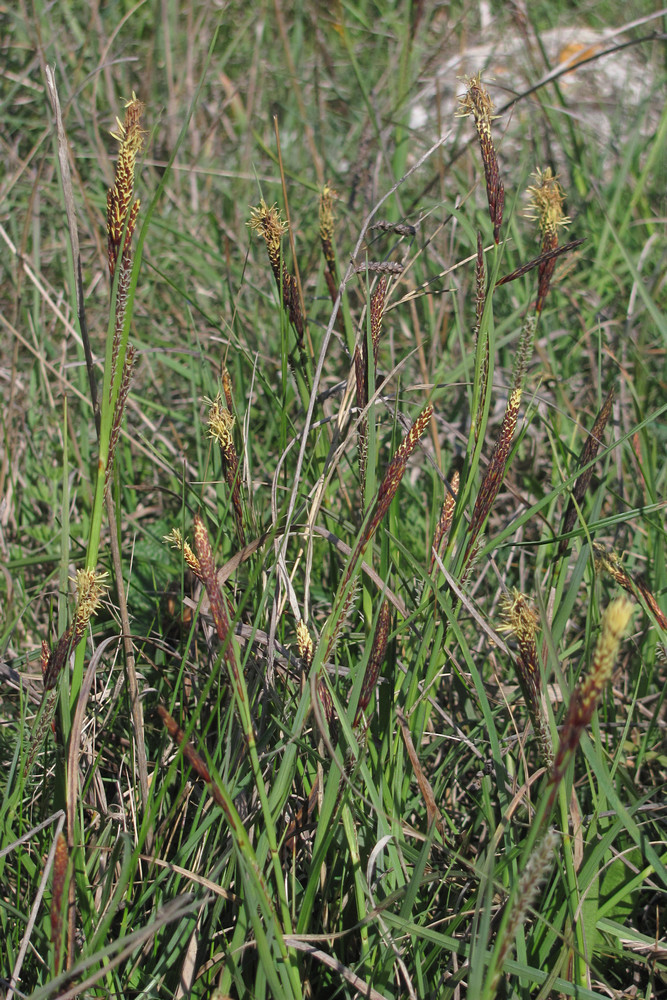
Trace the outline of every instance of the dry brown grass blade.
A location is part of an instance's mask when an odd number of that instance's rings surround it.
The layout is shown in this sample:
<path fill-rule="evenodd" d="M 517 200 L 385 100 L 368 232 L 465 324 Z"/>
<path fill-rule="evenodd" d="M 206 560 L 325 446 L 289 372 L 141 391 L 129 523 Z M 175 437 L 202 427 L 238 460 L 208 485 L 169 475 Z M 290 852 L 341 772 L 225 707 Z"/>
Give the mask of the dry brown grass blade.
<path fill-rule="evenodd" d="M 444 840 L 446 835 L 441 813 L 437 806 L 431 786 L 420 764 L 412 739 L 407 721 L 401 709 L 397 705 L 395 712 L 401 731 L 408 755 L 426 807 L 428 829 L 433 823 Z"/>

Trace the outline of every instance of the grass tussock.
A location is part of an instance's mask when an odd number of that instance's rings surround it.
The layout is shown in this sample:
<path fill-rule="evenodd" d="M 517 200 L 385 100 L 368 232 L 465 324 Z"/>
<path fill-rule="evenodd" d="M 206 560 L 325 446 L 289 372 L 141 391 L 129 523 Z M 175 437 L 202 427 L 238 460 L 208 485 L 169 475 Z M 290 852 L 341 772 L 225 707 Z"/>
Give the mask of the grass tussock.
<path fill-rule="evenodd" d="M 17 997 L 419 998 L 665 995 L 665 693 L 667 689 L 665 540 L 667 327 L 665 316 L 664 84 L 654 12 L 580 54 L 552 64 L 553 8 L 500 14 L 491 32 L 475 11 L 332 8 L 325 16 L 274 5 L 182 5 L 156 12 L 59 5 L 7 15 L 1 133 L 7 168 L 0 182 L 0 374 L 5 386 L 0 464 L 1 635 L 0 996 Z M 607 61 L 644 68 L 633 118 L 589 117 L 585 80 Z M 519 35 L 531 59 L 504 62 L 492 39 Z M 462 88 L 444 55 L 468 50 Z M 482 66 L 497 59 L 505 91 Z"/>

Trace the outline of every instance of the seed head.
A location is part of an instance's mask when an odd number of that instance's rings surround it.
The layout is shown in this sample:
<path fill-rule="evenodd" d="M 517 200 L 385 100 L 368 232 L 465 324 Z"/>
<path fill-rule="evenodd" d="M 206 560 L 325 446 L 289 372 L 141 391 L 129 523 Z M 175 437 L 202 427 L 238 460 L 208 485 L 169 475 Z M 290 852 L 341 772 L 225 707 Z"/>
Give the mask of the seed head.
<path fill-rule="evenodd" d="M 281 239 L 288 229 L 287 223 L 282 218 L 276 203 L 269 207 L 262 198 L 258 207 L 251 208 L 251 216 L 248 225 L 250 229 L 258 233 L 265 242 L 272 268 L 278 281 L 280 280 Z"/>
<path fill-rule="evenodd" d="M 527 190 L 530 200 L 526 214 L 527 218 L 537 221 L 542 236 L 549 232 L 554 233 L 559 229 L 567 227 L 572 220 L 563 214 L 563 204 L 565 200 L 565 193 L 556 176 L 552 172 L 551 168 L 547 167 L 543 172 L 539 167 L 532 175 L 535 179 L 535 184 L 531 185 Z"/>
<path fill-rule="evenodd" d="M 133 92 L 132 97 L 125 105 L 125 119 L 123 123 L 117 117 L 117 132 L 110 134 L 121 144 L 116 169 L 114 186 L 108 191 L 107 198 L 108 261 L 112 279 L 114 274 L 123 235 L 123 230 L 127 221 L 124 256 L 131 253 L 130 242 L 140 204 L 139 199 L 132 203 L 133 196 L 136 158 L 142 147 L 144 132 L 141 128 L 141 122 L 144 106 Z"/>
<path fill-rule="evenodd" d="M 201 571 L 201 575 L 209 600 L 211 615 L 213 619 L 218 637 L 223 643 L 227 642 L 230 630 L 230 624 L 226 605 L 218 581 L 213 553 L 207 528 L 200 514 L 196 513 L 194 519 L 194 536 L 195 548 Z M 229 644 L 227 650 L 227 657 L 229 660 Z"/>
<path fill-rule="evenodd" d="M 363 681 L 358 704 L 353 723 L 353 727 L 356 727 L 369 703 L 374 692 L 381 666 L 385 656 L 390 626 L 390 608 L 389 603 L 386 599 L 381 606 L 370 654 Z"/>
<path fill-rule="evenodd" d="M 508 924 L 505 929 L 504 935 L 495 965 L 496 970 L 492 983 L 492 991 L 494 995 L 502 974 L 502 967 L 513 950 L 518 929 L 524 924 L 529 910 L 534 903 L 541 884 L 550 872 L 559 841 L 558 834 L 553 830 L 547 830 L 546 834 L 533 850 L 519 879 L 518 888 L 513 900 L 513 906 Z"/>
<path fill-rule="evenodd" d="M 569 761 L 577 748 L 583 731 L 589 724 L 603 690 L 611 676 L 621 641 L 634 609 L 632 602 L 622 596 L 612 601 L 602 617 L 600 632 L 589 671 L 584 680 L 580 682 L 572 693 L 565 721 L 561 730 L 559 747 L 550 780 L 550 808 Z"/>
<path fill-rule="evenodd" d="M 299 620 L 296 628 L 297 644 L 297 648 L 299 655 L 303 661 L 306 668 L 310 667 L 312 663 L 314 655 L 314 645 L 306 624 L 303 620 Z"/>
<path fill-rule="evenodd" d="M 498 630 L 514 635 L 518 646 L 518 655 L 514 661 L 515 671 L 525 700 L 539 748 L 540 756 L 544 764 L 550 768 L 553 763 L 553 745 L 547 718 L 542 701 L 542 684 L 537 654 L 536 637 L 539 625 L 539 617 L 523 594 L 515 588 L 511 593 L 504 597 L 501 607 L 503 619 Z"/>
<path fill-rule="evenodd" d="M 210 406 L 208 417 L 209 435 L 220 443 L 224 476 L 231 493 L 233 512 L 241 545 L 245 545 L 245 533 L 243 523 L 243 508 L 241 500 L 239 477 L 239 463 L 232 432 L 234 427 L 235 419 L 230 411 L 222 401 L 222 397 L 219 393 L 214 401 L 207 400 Z M 227 388 L 231 395 L 229 375 L 227 376 Z"/>
<path fill-rule="evenodd" d="M 432 547 L 431 570 L 432 572 L 435 562 L 436 553 L 441 555 L 447 543 L 448 538 L 453 518 L 459 486 L 460 474 L 457 469 L 452 473 L 450 486 L 447 490 L 441 511 L 440 517 L 436 528 Z"/>
<path fill-rule="evenodd" d="M 200 563 L 198 559 L 187 540 L 183 538 L 179 529 L 173 528 L 169 534 L 164 536 L 164 540 L 169 543 L 172 547 L 182 552 L 185 562 L 196 577 L 200 580 L 202 579 Z"/>
<path fill-rule="evenodd" d="M 45 660 L 43 646 L 42 659 L 43 682 L 45 691 L 53 689 L 70 653 L 78 644 L 84 635 L 91 617 L 100 606 L 104 592 L 104 580 L 107 573 L 91 570 L 78 570 L 74 581 L 77 594 L 76 605 L 72 623 L 63 633 Z"/>
<path fill-rule="evenodd" d="M 377 509 L 379 516 L 373 528 L 375 528 L 384 515 L 397 491 L 407 466 L 407 461 L 417 445 L 433 414 L 433 406 L 429 403 L 415 421 L 402 441 L 388 467 L 378 492 Z"/>
<path fill-rule="evenodd" d="M 504 208 L 504 187 L 500 179 L 497 156 L 492 136 L 491 125 L 493 118 L 493 104 L 488 93 L 481 83 L 481 73 L 474 76 L 465 78 L 466 93 L 459 96 L 459 107 L 455 113 L 457 117 L 465 117 L 472 113 L 478 135 L 485 174 L 489 212 L 493 226 L 495 243 L 498 243 Z"/>
<path fill-rule="evenodd" d="M 232 434 L 235 419 L 228 409 L 222 402 L 222 398 L 219 393 L 214 400 L 205 400 L 209 405 L 209 411 L 207 421 L 210 436 L 219 442 L 222 451 L 228 458 L 230 451 L 234 448 Z"/>
<path fill-rule="evenodd" d="M 469 529 L 468 554 L 490 511 L 505 476 L 509 454 L 516 428 L 521 401 L 526 368 L 532 353 L 536 325 L 535 316 L 528 316 L 523 325 L 517 349 L 513 375 L 513 383 L 498 437 L 475 503 Z"/>
<path fill-rule="evenodd" d="M 481 80 L 481 71 L 474 76 L 463 78 L 466 88 L 466 92 L 458 96 L 459 106 L 455 112 L 455 117 L 466 117 L 472 113 L 478 131 L 485 131 L 491 139 L 490 124 L 493 119 L 499 117 L 493 115 L 494 105 L 487 90 L 483 86 Z"/>

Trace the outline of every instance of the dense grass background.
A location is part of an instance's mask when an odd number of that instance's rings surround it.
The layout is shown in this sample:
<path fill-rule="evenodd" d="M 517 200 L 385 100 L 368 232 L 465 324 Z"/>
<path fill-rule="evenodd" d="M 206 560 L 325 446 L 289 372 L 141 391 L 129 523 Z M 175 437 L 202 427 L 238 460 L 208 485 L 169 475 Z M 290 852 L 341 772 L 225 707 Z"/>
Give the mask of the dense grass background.
<path fill-rule="evenodd" d="M 485 27 L 483 12 L 468 5 L 164 3 L 2 7 L 0 365 L 4 396 L 0 466 L 1 637 L 0 990 L 28 996 L 438 997 L 667 996 L 665 803 L 665 510 L 667 419 L 665 24 L 649 4 L 624 4 L 625 31 L 608 45 L 633 43 L 528 94 L 547 71 L 553 29 L 619 27 L 617 5 L 534 5 Z M 47 64 L 54 68 L 70 148 L 86 315 L 100 388 L 112 292 L 106 257 L 106 193 L 114 178 L 116 120 L 134 91 L 145 104 L 145 145 L 138 166 L 137 286 L 130 299 L 130 339 L 140 352 L 113 469 L 112 496 L 143 717 L 133 708 L 108 519 L 96 508 L 98 441 L 85 363 L 53 119 L 44 81 Z M 542 816 L 547 784 L 515 674 L 516 642 L 502 633 L 502 597 L 517 587 L 539 616 L 539 666 L 554 744 L 577 681 L 590 670 L 604 609 L 621 588 L 594 565 L 593 541 L 616 553 L 625 572 L 644 587 L 613 674 L 549 817 Z M 485 246 L 487 283 L 539 254 L 539 233 L 524 214 L 532 170 L 558 169 L 577 251 L 560 259 L 539 325 L 508 469 L 473 564 L 464 571 L 467 525 L 505 413 L 520 330 L 536 297 L 536 271 L 487 293 L 480 337 L 491 345 L 488 405 L 480 414 L 480 452 L 472 448 L 483 352 L 475 347 L 477 232 Z M 223 649 L 212 634 L 206 596 L 165 536 L 176 527 L 192 541 L 194 513 L 203 514 L 220 568 L 241 550 L 220 455 L 204 421 L 225 364 L 232 381 L 246 542 L 252 543 L 223 586 L 238 636 Z M 360 484 L 355 396 L 346 393 L 355 343 L 365 338 L 376 271 L 348 275 L 335 323 L 318 233 L 319 195 L 325 181 L 337 190 L 335 240 L 341 279 L 364 230 L 354 264 L 402 263 L 403 273 L 389 276 L 375 394 L 372 379 L 365 492 Z M 508 111 L 493 126 L 507 202 L 500 247 L 493 248 L 480 155 L 471 121 L 453 117 L 458 73 L 486 68 L 476 61 L 435 80 L 454 55 L 500 36 L 521 38 L 528 63 L 491 56 L 491 96 Z M 30 775 L 26 762 L 42 695 L 41 642 L 53 645 L 75 612 L 71 579 L 97 549 L 109 588 L 86 639 L 59 680 L 59 710 Z M 261 239 L 247 225 L 261 198 L 289 214 L 292 240 L 283 239 L 284 265 L 298 269 L 308 323 L 304 375 Z M 361 564 L 350 556 L 365 530 L 363 517 L 402 438 L 428 401 L 435 413 Z M 594 418 L 612 384 L 615 403 L 564 556 L 558 557 L 561 522 Z M 353 725 L 384 594 L 391 600 L 389 642 L 364 729 Z M 75 931 L 56 974 L 68 904 L 52 905 L 53 850 L 66 825 Z M 208 768 L 224 806 L 216 802 L 155 714 L 159 703 L 176 719 Z M 459 501 L 441 565 L 430 572 L 435 527 L 454 471 L 462 471 Z M 547 819 L 558 839 L 536 895 L 520 875 Z M 312 666 L 297 651 L 296 619 L 304 618 L 314 643 Z M 609 65 L 627 77 L 626 101 L 607 98 Z M 338 718 L 327 726 L 317 681 L 325 679 Z M 319 799 L 293 839 L 291 827 L 315 785 Z M 377 220 L 412 225 L 414 232 L 364 228 Z M 242 682 L 230 677 L 229 658 L 242 665 Z"/>

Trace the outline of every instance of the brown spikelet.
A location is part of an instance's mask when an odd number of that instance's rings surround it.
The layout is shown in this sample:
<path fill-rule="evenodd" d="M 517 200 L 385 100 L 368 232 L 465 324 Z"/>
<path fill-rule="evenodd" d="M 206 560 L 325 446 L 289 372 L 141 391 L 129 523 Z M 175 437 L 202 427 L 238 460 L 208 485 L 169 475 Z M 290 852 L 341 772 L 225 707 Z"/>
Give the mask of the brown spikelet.
<path fill-rule="evenodd" d="M 205 763 L 192 744 L 185 738 L 185 733 L 162 705 L 158 704 L 157 712 L 171 738 L 181 749 L 183 756 L 199 779 L 205 783 L 214 800 L 219 805 L 227 812 L 226 803 L 217 785 L 213 780 Z"/>
<path fill-rule="evenodd" d="M 206 590 L 209 601 L 211 615 L 215 626 L 218 637 L 222 643 L 226 645 L 230 632 L 230 623 L 225 602 L 218 582 L 214 559 L 207 529 L 201 516 L 197 513 L 194 518 L 194 536 L 195 550 L 200 570 L 201 578 Z"/>
<path fill-rule="evenodd" d="M 402 222 L 394 222 L 387 220 L 380 220 L 373 223 L 369 228 L 371 231 L 376 230 L 393 233 L 406 237 L 414 237 L 417 231 L 416 227 L 410 224 Z"/>
<path fill-rule="evenodd" d="M 433 412 L 433 404 L 428 404 L 413 424 L 398 448 L 387 469 L 379 489 L 375 502 L 375 509 L 369 522 L 357 545 L 356 549 L 350 563 L 344 585 L 348 582 L 349 576 L 358 558 L 369 542 L 386 514 L 397 491 L 406 469 L 408 460 L 429 423 Z"/>
<path fill-rule="evenodd" d="M 402 274 L 404 270 L 404 265 L 397 261 L 369 261 L 357 264 L 353 269 L 353 273 L 371 273 L 383 275 L 392 275 L 397 276 Z"/>
<path fill-rule="evenodd" d="M 386 471 L 374 503 L 374 509 L 351 557 L 339 591 L 344 594 L 358 561 L 387 512 L 403 478 L 408 460 L 429 423 L 433 413 L 433 406 L 429 403 L 415 421 L 399 446 Z M 338 636 L 341 627 L 351 605 L 353 589 L 349 589 L 337 614 L 337 623 L 330 636 L 325 659 L 329 656 Z"/>
<path fill-rule="evenodd" d="M 527 216 L 537 221 L 541 236 L 541 259 L 538 265 L 538 290 L 535 308 L 538 315 L 542 311 L 550 285 L 556 262 L 556 251 L 558 247 L 558 230 L 567 226 L 571 220 L 563 214 L 564 192 L 557 178 L 549 167 L 544 171 L 537 169 L 533 175 L 536 183 L 528 188 L 530 200 Z"/>
<path fill-rule="evenodd" d="M 486 519 L 502 484 L 506 469 L 507 461 L 516 426 L 522 394 L 522 388 L 514 388 L 510 393 L 499 435 L 490 462 L 483 479 L 477 496 L 469 529 L 470 539 L 468 545 L 469 549 Z"/>
<path fill-rule="evenodd" d="M 576 481 L 562 521 L 559 534 L 566 535 L 572 530 L 577 518 L 577 509 L 585 495 L 593 473 L 593 467 L 585 468 L 596 456 L 602 441 L 602 436 L 611 412 L 614 396 L 614 389 L 612 385 L 591 429 L 581 453 L 579 465 L 585 469 Z M 568 539 L 564 536 L 559 543 L 558 556 L 562 556 L 568 545 Z"/>
<path fill-rule="evenodd" d="M 133 264 L 133 245 L 126 242 L 118 267 L 119 272 L 115 305 L 115 323 L 112 350 L 110 393 L 112 392 L 117 366 L 127 305 L 127 300 Z"/>
<path fill-rule="evenodd" d="M 202 580 L 209 600 L 209 607 L 217 635 L 223 646 L 224 656 L 228 666 L 231 683 L 240 710 L 248 710 L 245 684 L 241 672 L 237 649 L 232 641 L 233 633 L 231 628 L 228 604 L 223 596 L 219 583 L 208 532 L 201 515 L 196 514 L 194 520 L 194 542 Z"/>
<path fill-rule="evenodd" d="M 263 198 L 258 206 L 251 209 L 251 216 L 248 226 L 259 234 L 264 241 L 271 266 L 283 306 L 287 312 L 295 331 L 299 347 L 303 348 L 305 325 L 296 278 L 287 269 L 282 258 L 282 237 L 287 231 L 288 225 L 282 218 L 277 205 L 267 206 Z"/>
<path fill-rule="evenodd" d="M 541 760 L 548 768 L 552 767 L 554 756 L 551 735 L 542 699 L 542 685 L 537 653 L 536 637 L 538 628 L 538 616 L 523 594 L 514 589 L 511 595 L 506 596 L 502 605 L 503 622 L 498 629 L 516 636 L 518 655 L 514 660 L 514 667 L 529 713 L 539 748 Z"/>
<path fill-rule="evenodd" d="M 357 407 L 360 411 L 364 409 L 368 402 L 368 371 L 367 348 L 365 336 L 362 336 L 359 343 L 355 346 L 354 359 L 355 378 L 356 388 L 356 399 Z"/>
<path fill-rule="evenodd" d="M 465 78 L 466 93 L 459 96 L 459 107 L 456 112 L 456 117 L 465 117 L 472 113 L 478 135 L 485 174 L 489 212 L 493 228 L 494 243 L 498 244 L 504 209 L 504 187 L 500 180 L 497 156 L 492 136 L 491 125 L 493 118 L 493 104 L 488 93 L 481 83 L 481 73 L 475 76 Z"/>
<path fill-rule="evenodd" d="M 367 542 L 373 534 L 384 517 L 397 491 L 406 469 L 408 460 L 430 422 L 433 412 L 433 406 L 429 403 L 415 421 L 402 441 L 388 467 L 379 489 L 376 502 L 376 510 L 367 530 Z"/>
<path fill-rule="evenodd" d="M 57 976 L 61 968 L 64 943 L 62 914 L 64 901 L 66 897 L 69 854 L 65 835 L 62 831 L 58 836 L 54 860 L 53 871 L 52 899 L 50 912 L 51 924 L 50 935 L 52 945 L 54 949 L 54 972 Z"/>
<path fill-rule="evenodd" d="M 664 613 L 660 608 L 654 595 L 649 588 L 644 578 L 635 574 L 632 578 L 633 585 L 636 589 L 638 595 L 642 597 L 653 614 L 660 627 L 667 632 L 667 618 Z"/>
<path fill-rule="evenodd" d="M 633 596 L 643 598 L 661 628 L 667 632 L 667 618 L 659 606 L 655 597 L 642 577 L 636 574 L 630 575 L 623 567 L 615 551 L 608 552 L 600 545 L 594 542 L 595 561 L 597 572 L 604 571 L 609 573 L 616 582 L 625 590 Z"/>
<path fill-rule="evenodd" d="M 602 617 L 600 634 L 595 649 L 590 669 L 583 681 L 578 684 L 572 694 L 564 724 L 561 729 L 559 746 L 550 779 L 550 806 L 554 800 L 557 788 L 579 743 L 582 733 L 589 725 L 601 694 L 611 676 L 621 641 L 633 612 L 633 604 L 625 597 L 619 597 L 610 603 Z"/>
<path fill-rule="evenodd" d="M 223 364 L 221 375 L 222 388 L 226 406 L 229 412 L 232 413 L 234 409 L 231 377 L 228 368 Z"/>
<path fill-rule="evenodd" d="M 518 347 L 513 378 L 513 386 L 509 397 L 498 438 L 475 503 L 469 529 L 469 540 L 465 560 L 466 562 L 474 543 L 490 511 L 504 478 L 510 450 L 516 427 L 523 389 L 523 382 L 527 365 L 532 353 L 536 322 L 534 316 L 528 316 L 524 322 Z"/>
<path fill-rule="evenodd" d="M 46 640 L 42 640 L 41 645 L 41 655 L 40 660 L 43 681 L 49 666 L 50 652 L 50 648 Z"/>
<path fill-rule="evenodd" d="M 375 288 L 371 296 L 370 307 L 371 333 L 371 339 L 373 351 L 373 358 L 374 370 L 376 373 L 378 357 L 382 323 L 386 303 L 387 283 L 386 275 L 382 275 L 379 279 Z"/>
<path fill-rule="evenodd" d="M 58 692 L 54 688 L 45 690 L 37 725 L 33 733 L 22 777 L 25 782 L 29 775 L 37 755 L 52 724 L 58 699 Z"/>
<path fill-rule="evenodd" d="M 390 628 L 390 608 L 389 603 L 386 599 L 381 606 L 368 662 L 366 668 L 353 723 L 353 727 L 357 726 L 370 701 L 375 689 L 381 666 L 384 660 Z"/>
<path fill-rule="evenodd" d="M 462 588 L 470 577 L 479 559 L 485 543 L 485 536 L 482 532 L 467 549 L 465 562 L 460 576 L 459 585 Z"/>
<path fill-rule="evenodd" d="M 441 512 L 434 536 L 432 547 L 430 570 L 432 572 L 435 565 L 436 555 L 441 556 L 446 546 L 453 518 L 459 485 L 460 473 L 456 469 L 451 476 L 450 485 L 447 489 Z"/>
<path fill-rule="evenodd" d="M 332 735 L 332 741 L 336 741 L 335 724 L 335 710 L 333 700 L 326 681 L 323 677 L 318 677 L 317 686 L 318 697 L 323 709 L 326 721 Z"/>
<path fill-rule="evenodd" d="M 144 106 L 133 93 L 131 100 L 126 105 L 124 123 L 117 119 L 118 131 L 112 136 L 120 142 L 120 150 L 116 167 L 114 183 L 107 193 L 107 215 L 108 261 L 111 278 L 118 272 L 111 363 L 110 394 L 113 394 L 127 308 L 128 294 L 134 256 L 132 239 L 140 206 L 139 199 L 133 201 L 136 159 L 142 147 L 144 133 L 141 127 L 141 122 Z M 118 394 L 115 402 L 104 488 L 108 489 L 125 406 L 127 399 L 136 356 L 135 349 L 128 345 L 125 355 Z"/>
<path fill-rule="evenodd" d="M 230 490 L 236 528 L 241 546 L 245 546 L 245 533 L 243 523 L 243 510 L 240 489 L 240 475 L 238 458 L 233 438 L 233 430 L 235 419 L 228 406 L 223 403 L 222 397 L 219 393 L 213 401 L 208 400 L 209 406 L 207 421 L 210 435 L 220 446 L 224 478 Z"/>
<path fill-rule="evenodd" d="M 336 192 L 328 183 L 323 186 L 320 196 L 319 217 L 319 232 L 322 249 L 326 264 L 325 278 L 332 302 L 336 300 L 339 282 L 333 241 L 334 235 L 334 222 L 333 203 L 337 196 Z"/>
<path fill-rule="evenodd" d="M 475 323 L 474 332 L 474 343 L 476 345 L 486 300 L 486 277 L 484 256 L 482 235 L 479 231 L 477 234 L 477 251 L 475 271 L 476 277 Z"/>
<path fill-rule="evenodd" d="M 50 651 L 46 668 L 43 672 L 43 678 L 44 690 L 48 691 L 54 688 L 61 672 L 73 647 L 73 626 L 71 625 L 66 628 Z"/>
<path fill-rule="evenodd" d="M 386 300 L 387 278 L 383 275 L 378 281 L 370 299 L 370 329 L 373 358 L 373 369 L 374 381 L 376 376 L 382 321 Z M 357 408 L 362 412 L 368 404 L 370 379 L 367 340 L 365 334 L 356 346 L 354 356 L 355 376 L 357 392 Z M 368 418 L 364 417 L 359 421 L 358 434 L 358 456 L 362 499 L 365 489 L 368 437 Z"/>
<path fill-rule="evenodd" d="M 544 235 L 542 243 L 543 257 L 542 261 L 538 266 L 538 290 L 535 308 L 538 314 L 542 311 L 550 285 L 556 262 L 556 256 L 549 252 L 555 250 L 558 244 L 558 235 L 554 232 L 549 232 Z"/>
<path fill-rule="evenodd" d="M 320 788 L 320 776 L 318 772 L 306 802 L 298 812 L 295 818 L 286 831 L 282 849 L 283 856 L 296 849 L 297 835 L 309 821 L 317 804 Z M 331 742 L 335 743 L 337 739 L 337 723 L 333 701 L 324 677 L 318 675 L 316 688 L 317 692 L 317 698 L 328 727 Z M 314 658 L 314 645 L 306 624 L 302 619 L 297 624 L 297 650 L 305 671 L 309 670 Z M 315 716 L 320 713 L 316 709 Z"/>
<path fill-rule="evenodd" d="M 105 488 L 108 488 L 113 468 L 113 463 L 117 445 L 120 435 L 122 421 L 136 362 L 137 352 L 133 345 L 128 344 L 119 391 L 114 411 L 109 445 L 107 467 L 105 475 Z M 120 344 L 120 337 L 114 337 L 114 348 Z"/>
<path fill-rule="evenodd" d="M 478 231 L 477 238 L 476 281 L 476 310 L 474 336 L 475 354 L 478 350 L 478 341 L 486 299 L 486 279 L 482 235 Z M 483 354 L 480 375 L 480 391 L 475 423 L 475 443 L 477 442 L 481 429 L 488 387 L 489 359 L 489 342 L 488 333 L 484 333 Z"/>
<path fill-rule="evenodd" d="M 368 355 L 365 335 L 355 348 L 354 357 L 355 376 L 357 392 L 357 407 L 360 413 L 364 410 L 368 402 Z M 361 498 L 363 507 L 366 479 L 368 440 L 368 415 L 363 415 L 359 421 L 357 435 L 357 443 Z"/>
<path fill-rule="evenodd" d="M 576 239 L 565 244 L 557 246 L 552 249 L 542 253 L 496 281 L 496 287 L 503 285 L 518 279 L 528 273 L 535 268 L 552 260 L 555 260 L 561 256 L 572 251 L 582 245 L 586 241 L 583 239 Z"/>

